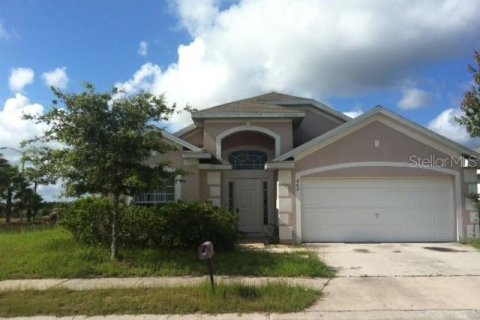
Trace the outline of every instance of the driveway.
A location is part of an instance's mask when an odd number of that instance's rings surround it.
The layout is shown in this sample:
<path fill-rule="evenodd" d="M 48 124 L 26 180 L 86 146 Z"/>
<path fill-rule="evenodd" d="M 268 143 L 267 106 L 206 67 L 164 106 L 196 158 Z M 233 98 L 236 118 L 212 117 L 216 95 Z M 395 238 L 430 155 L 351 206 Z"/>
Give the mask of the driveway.
<path fill-rule="evenodd" d="M 480 251 L 457 243 L 407 243 L 405 244 L 320 244 L 311 246 L 326 263 L 337 270 L 337 277 L 330 281 L 324 289 L 325 297 L 309 309 L 312 311 L 341 311 L 345 312 L 362 311 L 422 311 L 426 313 L 434 311 L 447 311 L 464 312 L 470 310 L 480 310 Z M 477 312 L 476 317 L 480 316 Z"/>

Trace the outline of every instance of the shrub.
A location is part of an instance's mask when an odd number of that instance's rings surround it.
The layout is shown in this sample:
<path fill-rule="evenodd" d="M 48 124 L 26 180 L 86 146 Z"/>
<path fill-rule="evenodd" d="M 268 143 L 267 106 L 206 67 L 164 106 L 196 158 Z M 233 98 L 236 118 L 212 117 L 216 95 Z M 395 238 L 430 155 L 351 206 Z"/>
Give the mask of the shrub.
<path fill-rule="evenodd" d="M 223 250 L 233 249 L 238 233 L 238 215 L 230 213 L 225 209 L 214 206 L 210 203 L 202 203 L 191 201 L 168 204 L 160 208 L 133 206 L 122 207 L 120 217 L 119 240 L 122 245 L 136 247 L 156 246 L 166 248 L 180 248 L 184 249 L 197 248 L 203 241 L 212 241 L 216 249 Z M 78 200 L 66 207 L 61 214 L 63 218 L 62 223 L 66 229 L 70 231 L 77 240 L 89 244 L 111 244 L 111 214 L 113 207 L 112 202 L 105 198 L 90 197 Z"/>
<path fill-rule="evenodd" d="M 63 218 L 62 225 L 73 234 L 74 238 L 82 242 L 90 244 L 110 243 L 111 239 L 111 215 L 113 207 L 112 203 L 109 199 L 103 198 L 88 197 L 76 201 L 67 206 L 62 213 Z"/>
<path fill-rule="evenodd" d="M 210 203 L 201 203 L 193 201 L 182 202 L 170 203 L 164 206 L 160 209 L 162 224 L 161 236 L 159 246 L 170 248 L 197 248 L 203 241 L 212 241 L 216 249 L 225 250 L 233 249 L 238 233 L 238 215 L 231 213 L 225 209 L 214 206 Z"/>
<path fill-rule="evenodd" d="M 162 228 L 162 220 L 158 210 L 152 207 L 131 206 L 127 206 L 122 208 L 121 212 L 120 231 L 119 237 L 123 246 L 145 247 L 156 242 L 155 239 L 158 238 L 158 232 L 161 232 Z"/>

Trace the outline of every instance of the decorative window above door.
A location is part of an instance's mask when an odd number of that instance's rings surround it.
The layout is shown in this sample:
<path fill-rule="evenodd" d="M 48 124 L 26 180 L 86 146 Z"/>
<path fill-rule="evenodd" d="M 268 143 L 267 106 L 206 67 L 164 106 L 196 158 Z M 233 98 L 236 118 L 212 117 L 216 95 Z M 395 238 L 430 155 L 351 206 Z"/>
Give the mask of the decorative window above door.
<path fill-rule="evenodd" d="M 234 170 L 264 170 L 264 166 L 267 161 L 267 153 L 261 151 L 251 150 L 242 150 L 240 151 L 236 151 L 232 152 L 228 155 L 228 159 L 231 164 Z"/>

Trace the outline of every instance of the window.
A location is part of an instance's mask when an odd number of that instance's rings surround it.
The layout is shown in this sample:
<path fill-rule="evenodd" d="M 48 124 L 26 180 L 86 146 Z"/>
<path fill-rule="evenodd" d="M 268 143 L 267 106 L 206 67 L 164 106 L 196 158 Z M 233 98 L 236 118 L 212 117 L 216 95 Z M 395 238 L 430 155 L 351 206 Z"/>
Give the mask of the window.
<path fill-rule="evenodd" d="M 160 180 L 157 186 L 153 189 L 146 193 L 142 193 L 136 196 L 135 201 L 137 204 L 154 205 L 158 204 L 162 204 L 175 201 L 175 177 L 171 176 L 173 177 L 164 178 Z"/>
<path fill-rule="evenodd" d="M 228 157 L 229 162 L 231 163 L 234 170 L 264 170 L 264 166 L 267 160 L 267 154 L 264 152 L 252 150 L 244 150 L 240 151 L 231 152 Z"/>

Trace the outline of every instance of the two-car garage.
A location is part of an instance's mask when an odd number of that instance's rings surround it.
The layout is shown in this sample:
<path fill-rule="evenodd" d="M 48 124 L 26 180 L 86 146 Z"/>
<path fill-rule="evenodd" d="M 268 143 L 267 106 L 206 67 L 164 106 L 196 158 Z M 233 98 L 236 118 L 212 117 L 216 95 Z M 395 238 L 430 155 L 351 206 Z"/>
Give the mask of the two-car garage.
<path fill-rule="evenodd" d="M 348 178 L 303 177 L 301 183 L 301 227 L 302 241 L 307 242 L 402 242 L 455 241 L 455 222 L 453 192 L 453 177 L 416 177 L 400 178 L 396 177 L 368 178 Z"/>

